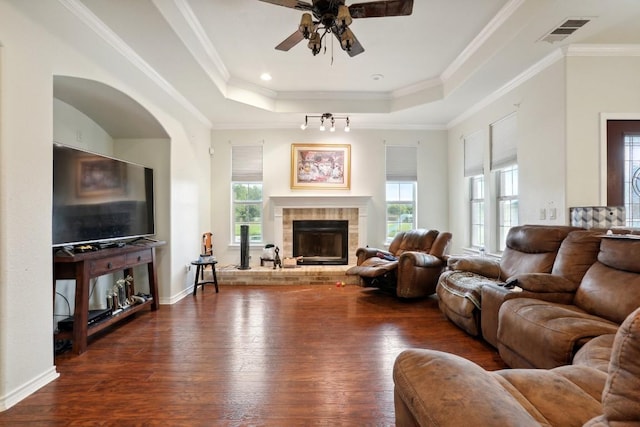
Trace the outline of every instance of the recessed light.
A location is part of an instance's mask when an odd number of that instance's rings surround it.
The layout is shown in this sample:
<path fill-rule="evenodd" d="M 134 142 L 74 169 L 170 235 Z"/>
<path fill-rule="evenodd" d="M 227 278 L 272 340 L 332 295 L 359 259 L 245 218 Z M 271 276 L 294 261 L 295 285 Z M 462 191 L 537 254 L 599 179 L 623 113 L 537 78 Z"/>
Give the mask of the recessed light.
<path fill-rule="evenodd" d="M 376 81 L 384 79 L 384 75 L 380 74 L 372 74 L 371 77 L 372 80 Z"/>
<path fill-rule="evenodd" d="M 264 81 L 268 81 L 272 80 L 272 76 L 268 73 L 263 73 L 260 75 L 260 79 Z"/>

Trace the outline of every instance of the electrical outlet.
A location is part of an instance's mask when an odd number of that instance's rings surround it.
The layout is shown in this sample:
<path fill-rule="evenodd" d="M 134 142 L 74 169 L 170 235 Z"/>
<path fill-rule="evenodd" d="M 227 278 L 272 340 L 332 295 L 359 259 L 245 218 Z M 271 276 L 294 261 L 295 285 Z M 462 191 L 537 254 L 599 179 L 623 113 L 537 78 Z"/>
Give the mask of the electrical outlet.
<path fill-rule="evenodd" d="M 540 211 L 539 219 L 541 220 L 545 220 L 546 218 L 546 210 L 545 208 L 541 208 Z"/>

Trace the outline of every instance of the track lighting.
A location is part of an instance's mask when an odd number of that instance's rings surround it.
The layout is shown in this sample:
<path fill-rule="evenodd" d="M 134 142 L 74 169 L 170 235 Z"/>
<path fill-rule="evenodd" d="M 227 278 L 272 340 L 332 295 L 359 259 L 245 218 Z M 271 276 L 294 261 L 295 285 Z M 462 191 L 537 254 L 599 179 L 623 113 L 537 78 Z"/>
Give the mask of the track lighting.
<path fill-rule="evenodd" d="M 305 120 L 300 127 L 303 130 L 307 129 L 309 122 L 309 118 L 320 118 L 320 124 L 319 131 L 326 131 L 325 120 L 330 121 L 330 132 L 335 132 L 336 128 L 335 124 L 337 120 L 345 120 L 344 132 L 350 132 L 350 120 L 348 116 L 339 117 L 335 116 L 331 113 L 325 113 L 321 115 L 309 115 L 305 116 Z"/>

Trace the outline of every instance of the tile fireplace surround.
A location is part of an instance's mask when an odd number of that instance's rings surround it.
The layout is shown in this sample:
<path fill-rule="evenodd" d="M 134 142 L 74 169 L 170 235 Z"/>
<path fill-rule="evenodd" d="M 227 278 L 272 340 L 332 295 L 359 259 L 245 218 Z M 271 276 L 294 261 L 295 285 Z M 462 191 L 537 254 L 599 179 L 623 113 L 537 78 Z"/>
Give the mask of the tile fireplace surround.
<path fill-rule="evenodd" d="M 357 276 L 346 276 L 345 271 L 352 265 L 356 264 L 355 253 L 358 247 L 365 246 L 367 241 L 368 196 L 337 196 L 333 197 L 323 196 L 316 197 L 308 196 L 283 196 L 269 198 L 270 211 L 274 219 L 274 244 L 281 248 L 280 257 L 292 256 L 293 236 L 293 220 L 340 219 L 349 221 L 348 238 L 348 265 L 310 266 L 303 266 L 296 268 L 273 269 L 271 263 L 264 267 L 258 267 L 254 261 L 249 271 L 223 267 L 218 270 L 218 278 L 222 284 L 235 285 L 264 284 L 315 284 L 335 286 L 336 281 L 355 286 L 360 283 Z"/>
<path fill-rule="evenodd" d="M 281 248 L 281 256 L 291 256 L 293 248 L 293 220 L 349 220 L 348 241 L 348 264 L 356 265 L 355 253 L 357 248 L 366 245 L 367 235 L 368 203 L 371 197 L 346 196 L 326 197 L 328 196 L 315 197 L 283 196 L 281 197 L 271 197 L 269 201 L 273 211 L 275 244 Z"/>

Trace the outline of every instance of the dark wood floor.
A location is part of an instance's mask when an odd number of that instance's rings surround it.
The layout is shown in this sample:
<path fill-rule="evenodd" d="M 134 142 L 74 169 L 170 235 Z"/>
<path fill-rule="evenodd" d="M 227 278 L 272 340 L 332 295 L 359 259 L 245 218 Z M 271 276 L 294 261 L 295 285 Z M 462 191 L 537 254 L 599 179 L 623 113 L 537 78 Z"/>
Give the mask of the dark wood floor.
<path fill-rule="evenodd" d="M 78 357 L 68 353 L 55 357 L 60 378 L 0 415 L 0 425 L 59 426 L 63 425 L 234 426 L 249 425 L 294 426 L 303 425 L 394 426 L 392 366 L 397 354 L 409 347 L 429 348 L 459 354 L 491 370 L 505 367 L 497 353 L 485 343 L 471 338 L 444 319 L 434 298 L 411 302 L 403 302 L 375 290 L 351 286 L 271 286 L 222 286 L 217 295 L 212 288 L 155 312 L 145 312 L 92 340 L 86 353 Z"/>

